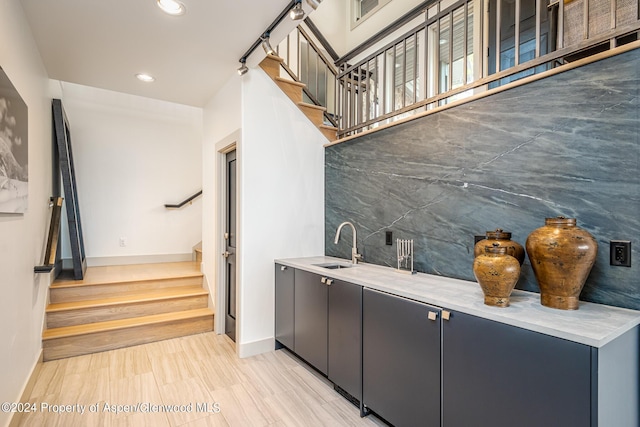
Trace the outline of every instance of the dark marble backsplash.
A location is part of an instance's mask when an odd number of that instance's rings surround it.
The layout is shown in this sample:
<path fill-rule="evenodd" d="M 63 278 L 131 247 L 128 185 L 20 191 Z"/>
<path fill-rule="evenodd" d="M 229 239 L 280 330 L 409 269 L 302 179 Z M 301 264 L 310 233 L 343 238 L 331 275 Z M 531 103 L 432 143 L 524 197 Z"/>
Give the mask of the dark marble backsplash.
<path fill-rule="evenodd" d="M 475 281 L 472 270 L 474 236 L 499 228 L 512 232 L 514 240 L 524 245 L 529 233 L 544 224 L 545 217 L 561 216 L 576 218 L 579 226 L 594 235 L 599 245 L 597 259 L 581 295 L 582 300 L 636 309 L 640 309 L 640 260 L 638 250 L 640 230 L 640 48 L 632 51 L 378 132 L 327 148 L 325 156 L 326 255 L 350 258 L 351 233 L 345 229 L 338 245 L 333 243 L 337 226 L 343 221 L 352 221 L 357 228 L 359 249 L 366 262 L 396 267 L 395 238 L 415 239 L 415 266 L 417 271 Z M 609 240 L 632 240 L 632 267 L 613 267 L 609 265 Z M 527 257 L 517 288 L 539 292 L 538 286 Z M 394 246 L 385 246 L 385 231 L 393 231 Z"/>

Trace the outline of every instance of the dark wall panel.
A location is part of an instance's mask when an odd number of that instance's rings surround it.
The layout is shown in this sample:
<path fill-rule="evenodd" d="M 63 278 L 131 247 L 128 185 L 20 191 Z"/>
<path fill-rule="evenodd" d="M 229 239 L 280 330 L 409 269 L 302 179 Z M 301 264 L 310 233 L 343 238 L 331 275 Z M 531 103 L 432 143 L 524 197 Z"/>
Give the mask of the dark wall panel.
<path fill-rule="evenodd" d="M 473 236 L 498 227 L 513 232 L 513 239 L 524 245 L 529 233 L 544 224 L 544 218 L 560 215 L 577 218 L 579 226 L 592 233 L 599 243 L 598 258 L 581 295 L 582 300 L 640 309 L 640 173 L 640 49 L 629 52 L 341 144 L 326 149 L 326 254 L 350 259 L 351 238 L 345 236 L 337 246 L 333 242 L 336 228 L 342 221 L 351 220 L 358 229 L 358 243 L 367 263 L 395 266 L 395 246 L 385 246 L 385 231 L 391 230 L 394 238 L 415 238 L 416 267 L 418 271 L 473 281 Z M 632 268 L 609 266 L 609 241 L 613 240 L 632 240 Z M 518 285 L 520 289 L 539 291 L 527 258 Z"/>

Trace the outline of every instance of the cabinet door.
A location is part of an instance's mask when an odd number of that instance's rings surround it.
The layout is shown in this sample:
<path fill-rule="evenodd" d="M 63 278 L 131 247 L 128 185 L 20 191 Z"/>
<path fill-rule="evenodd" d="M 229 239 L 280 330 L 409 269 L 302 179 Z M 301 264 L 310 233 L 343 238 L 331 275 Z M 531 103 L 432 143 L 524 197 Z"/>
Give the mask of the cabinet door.
<path fill-rule="evenodd" d="M 294 268 L 276 264 L 275 267 L 275 337 L 278 342 L 291 350 L 294 350 Z"/>
<path fill-rule="evenodd" d="M 323 276 L 295 269 L 295 307 L 294 311 L 295 321 L 294 328 L 295 352 L 302 358 L 321 372 L 326 375 L 327 371 L 327 357 L 328 311 L 328 286 L 321 281 Z"/>
<path fill-rule="evenodd" d="M 364 405 L 397 427 L 432 426 L 440 426 L 440 317 L 438 308 L 380 292 L 364 289 L 363 294 L 363 401 Z"/>
<path fill-rule="evenodd" d="M 498 427 L 587 427 L 591 426 L 591 347 L 461 313 L 453 312 L 448 321 L 443 321 L 443 427 L 485 426 Z"/>
<path fill-rule="evenodd" d="M 335 279 L 329 288 L 328 372 L 328 378 L 335 384 L 357 399 L 361 400 L 362 377 L 361 372 L 361 344 L 362 288 L 363 287 Z"/>

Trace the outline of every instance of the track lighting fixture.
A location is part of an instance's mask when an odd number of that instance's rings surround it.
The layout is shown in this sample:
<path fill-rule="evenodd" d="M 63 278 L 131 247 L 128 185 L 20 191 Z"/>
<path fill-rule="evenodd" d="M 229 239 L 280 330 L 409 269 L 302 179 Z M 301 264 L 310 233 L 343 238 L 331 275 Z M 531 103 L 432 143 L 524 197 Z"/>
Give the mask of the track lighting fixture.
<path fill-rule="evenodd" d="M 244 58 L 243 57 L 240 61 L 241 65 L 237 70 L 238 74 L 241 76 L 247 73 L 248 72 L 248 68 L 246 65 L 246 59 Z"/>
<path fill-rule="evenodd" d="M 262 47 L 263 49 L 267 55 L 276 55 L 276 53 L 272 46 L 270 45 L 269 38 L 269 33 L 265 33 L 262 37 Z"/>
<path fill-rule="evenodd" d="M 315 10 L 316 10 L 319 5 L 322 1 L 323 0 L 306 0 L 309 5 Z"/>
<path fill-rule="evenodd" d="M 291 19 L 296 20 L 304 19 L 305 13 L 302 7 L 302 0 L 290 0 L 286 6 L 269 26 L 265 30 L 262 35 L 258 38 L 240 58 L 241 65 L 237 70 L 238 74 L 242 75 L 246 73 L 248 69 L 245 64 L 247 59 L 260 45 L 267 55 L 277 55 L 276 50 L 270 45 L 270 33 L 289 15 Z M 309 5 L 315 9 L 323 0 L 306 0 Z M 169 0 L 155 0 L 158 1 L 171 1 Z M 180 1 L 178 0 L 170 0 L 173 1 Z"/>
<path fill-rule="evenodd" d="M 301 0 L 299 0 L 290 11 L 289 15 L 292 20 L 299 20 L 303 19 L 305 14 L 303 9 L 302 8 Z"/>

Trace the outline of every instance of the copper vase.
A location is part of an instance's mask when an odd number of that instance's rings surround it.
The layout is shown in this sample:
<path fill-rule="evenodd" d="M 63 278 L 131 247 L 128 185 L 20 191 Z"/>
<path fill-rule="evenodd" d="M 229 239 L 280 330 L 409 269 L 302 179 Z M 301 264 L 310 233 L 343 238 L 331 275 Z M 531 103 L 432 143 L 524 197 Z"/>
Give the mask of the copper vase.
<path fill-rule="evenodd" d="M 528 237 L 526 243 L 526 250 L 541 292 L 541 304 L 548 307 L 567 310 L 575 310 L 579 308 L 579 295 L 596 259 L 597 251 L 597 242 L 591 234 L 577 226 L 575 218 L 545 218 L 545 225 L 533 231 Z"/>
<path fill-rule="evenodd" d="M 506 247 L 501 247 L 499 243 L 493 243 L 492 246 L 485 247 L 485 252 L 479 255 L 474 259 L 473 268 L 474 275 L 481 287 L 484 294 L 484 303 L 487 305 L 501 307 L 508 307 L 510 296 L 520 276 L 520 264 L 516 258 L 508 254 Z"/>
<path fill-rule="evenodd" d="M 474 250 L 474 256 L 476 257 L 484 253 L 486 247 L 491 247 L 494 243 L 498 243 L 500 247 L 504 247 L 507 248 L 507 254 L 516 258 L 522 267 L 525 257 L 525 251 L 522 245 L 516 242 L 511 240 L 512 233 L 503 231 L 502 229 L 497 229 L 494 231 L 486 231 L 486 239 L 478 241 L 475 245 Z"/>

